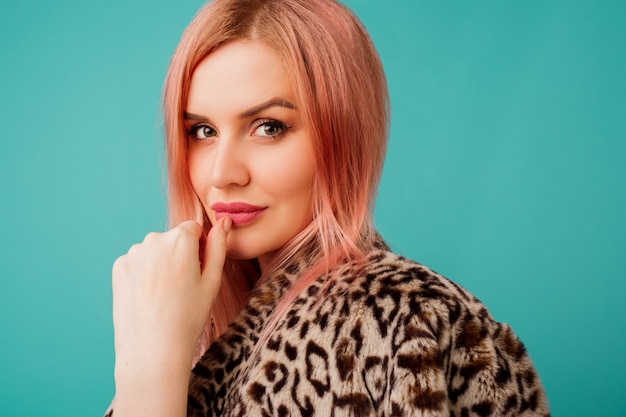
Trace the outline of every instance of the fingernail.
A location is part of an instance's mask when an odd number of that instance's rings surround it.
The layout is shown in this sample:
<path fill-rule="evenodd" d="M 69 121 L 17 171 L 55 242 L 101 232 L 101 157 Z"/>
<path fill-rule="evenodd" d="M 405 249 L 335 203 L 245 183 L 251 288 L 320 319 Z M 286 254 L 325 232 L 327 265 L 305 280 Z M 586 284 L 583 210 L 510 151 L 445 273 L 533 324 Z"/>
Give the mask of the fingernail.
<path fill-rule="evenodd" d="M 225 233 L 228 234 L 230 231 L 232 227 L 232 219 L 229 217 L 225 217 L 222 226 Z"/>

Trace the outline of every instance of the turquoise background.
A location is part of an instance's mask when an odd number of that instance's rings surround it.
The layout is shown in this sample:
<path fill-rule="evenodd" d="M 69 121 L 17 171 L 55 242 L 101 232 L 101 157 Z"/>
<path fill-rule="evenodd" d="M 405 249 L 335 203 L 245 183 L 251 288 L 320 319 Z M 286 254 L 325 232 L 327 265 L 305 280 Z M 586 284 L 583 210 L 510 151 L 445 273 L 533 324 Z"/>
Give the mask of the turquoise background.
<path fill-rule="evenodd" d="M 400 1 L 352 0 L 348 2 L 370 30 L 387 70 L 393 107 L 392 137 L 375 215 L 378 226 L 393 248 L 426 264 L 463 285 L 484 301 L 498 320 L 510 323 L 527 345 L 545 385 L 554 416 L 626 416 L 623 391 L 626 374 L 626 272 L 625 169 L 626 143 L 626 3 L 618 1 L 486 1 L 464 2 Z M 170 54 L 201 1 L 109 0 L 105 2 L 69 0 L 1 3 L 0 8 L 0 326 L 0 416 L 101 416 L 114 391 L 110 274 L 112 261 L 148 232 L 165 228 L 159 103 L 161 87 Z"/>

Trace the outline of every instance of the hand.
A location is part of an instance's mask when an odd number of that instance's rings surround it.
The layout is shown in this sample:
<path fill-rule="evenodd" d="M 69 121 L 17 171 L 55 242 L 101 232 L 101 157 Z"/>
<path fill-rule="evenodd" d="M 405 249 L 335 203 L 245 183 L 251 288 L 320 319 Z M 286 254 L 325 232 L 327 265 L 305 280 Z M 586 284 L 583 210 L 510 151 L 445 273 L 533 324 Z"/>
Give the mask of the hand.
<path fill-rule="evenodd" d="M 142 243 L 132 246 L 127 254 L 120 257 L 113 266 L 113 314 L 116 360 L 116 374 L 120 373 L 137 375 L 157 368 L 184 369 L 190 372 L 193 353 L 198 339 L 206 323 L 220 286 L 226 250 L 226 238 L 232 224 L 230 218 L 225 218 L 211 228 L 201 255 L 202 227 L 194 221 L 187 221 L 164 233 L 149 233 Z"/>

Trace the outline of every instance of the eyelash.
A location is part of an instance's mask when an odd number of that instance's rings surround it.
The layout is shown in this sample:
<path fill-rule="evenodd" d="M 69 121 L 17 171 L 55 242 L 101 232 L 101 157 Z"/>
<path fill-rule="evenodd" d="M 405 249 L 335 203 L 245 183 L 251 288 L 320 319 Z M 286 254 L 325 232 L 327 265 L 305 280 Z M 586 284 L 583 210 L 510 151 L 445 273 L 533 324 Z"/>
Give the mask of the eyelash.
<path fill-rule="evenodd" d="M 263 126 L 276 128 L 280 130 L 279 132 L 273 135 L 269 135 L 265 136 L 259 135 L 259 137 L 267 138 L 269 140 L 276 140 L 282 137 L 288 131 L 289 127 L 282 122 L 277 120 L 271 119 L 259 119 L 253 123 L 252 128 L 253 133 L 258 129 Z"/>
<path fill-rule="evenodd" d="M 254 136 L 265 138 L 268 140 L 276 140 L 284 136 L 290 127 L 280 121 L 272 119 L 259 119 L 254 122 L 251 127 L 251 131 L 254 132 L 261 127 L 266 126 L 276 128 L 280 130 L 279 132 L 273 135 L 256 135 Z M 206 140 L 216 135 L 216 132 L 214 128 L 206 123 L 203 122 L 192 125 L 186 132 L 191 140 L 198 141 Z M 212 134 L 205 138 L 200 138 L 197 136 L 200 129 L 207 128 L 212 129 Z"/>
<path fill-rule="evenodd" d="M 206 128 L 204 127 L 211 129 L 212 131 L 216 131 L 211 126 L 205 123 L 197 123 L 193 125 L 187 130 L 187 133 L 190 139 L 196 141 L 200 141 L 208 139 L 209 138 L 199 138 L 197 137 L 198 131 L 202 128 Z"/>

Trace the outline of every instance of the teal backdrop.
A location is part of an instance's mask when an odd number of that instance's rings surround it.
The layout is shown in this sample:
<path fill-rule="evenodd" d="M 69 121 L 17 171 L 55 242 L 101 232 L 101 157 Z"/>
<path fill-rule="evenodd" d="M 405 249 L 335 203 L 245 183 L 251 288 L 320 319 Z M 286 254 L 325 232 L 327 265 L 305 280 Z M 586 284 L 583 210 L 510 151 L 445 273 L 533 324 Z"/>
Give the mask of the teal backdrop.
<path fill-rule="evenodd" d="M 510 323 L 527 346 L 545 384 L 554 416 L 626 416 L 623 388 L 626 375 L 626 191 L 626 3 L 619 1 L 395 1 L 351 0 L 347 2 L 366 24 L 382 56 L 389 82 L 393 111 L 391 138 L 376 210 L 376 225 L 395 250 L 428 265 L 471 290 L 499 320 Z M 168 61 L 182 31 L 203 1 L 107 0 L 3 1 L 0 7 L 0 387 L 0 416 L 100 416 L 114 393 L 110 271 L 113 260 L 150 231 L 166 228 L 159 104 L 161 87 Z"/>

